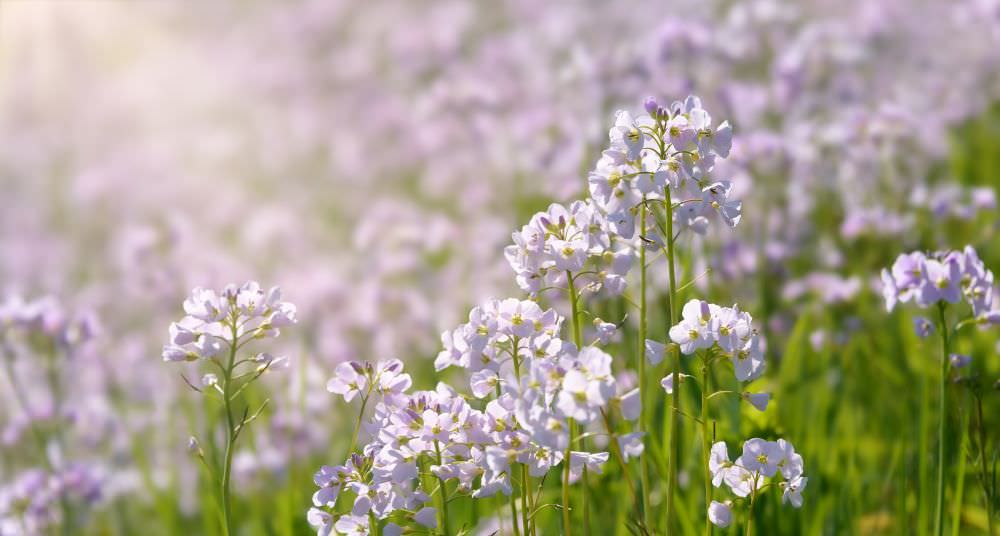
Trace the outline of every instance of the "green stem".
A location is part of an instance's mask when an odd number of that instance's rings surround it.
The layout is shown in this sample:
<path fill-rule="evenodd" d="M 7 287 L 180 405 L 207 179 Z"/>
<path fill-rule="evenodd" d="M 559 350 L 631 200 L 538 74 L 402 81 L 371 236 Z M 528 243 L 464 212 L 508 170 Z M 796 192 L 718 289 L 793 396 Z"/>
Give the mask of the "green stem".
<path fill-rule="evenodd" d="M 958 467 L 955 476 L 955 491 L 953 509 L 952 536 L 959 536 L 961 525 L 961 513 L 963 501 L 964 489 L 964 484 L 966 469 L 966 456 L 962 453 L 965 453 L 968 446 L 968 413 L 961 410 L 965 404 L 959 402 L 958 407 L 960 408 L 960 419 L 962 434 L 959 450 Z"/>
<path fill-rule="evenodd" d="M 224 534 L 228 536 L 233 535 L 230 496 L 231 471 L 236 433 L 231 404 L 230 388 L 232 380 L 232 375 L 236 359 L 237 327 L 234 319 L 231 326 L 232 339 L 228 361 L 223 380 L 223 394 L 227 427 L 227 436 L 221 488 L 223 506 Z"/>
<path fill-rule="evenodd" d="M 752 521 L 754 510 L 755 500 L 756 496 L 757 480 L 757 476 L 755 475 L 753 486 L 750 497 L 751 497 L 746 521 L 745 526 L 744 536 L 751 536 L 752 530 Z"/>
<path fill-rule="evenodd" d="M 640 240 L 639 253 L 640 274 L 639 319 L 637 354 L 638 366 L 638 383 L 640 391 L 640 405 L 639 432 L 645 432 L 647 425 L 646 376 L 645 342 L 647 338 L 646 257 L 646 249 Z M 640 480 L 642 491 L 641 517 L 643 526 L 649 527 L 649 456 L 644 452 L 640 457 Z M 644 234 L 646 230 L 647 211 L 645 201 L 640 206 L 640 233 Z"/>
<path fill-rule="evenodd" d="M 522 512 L 521 512 L 523 528 L 523 534 L 527 536 L 532 533 L 529 525 L 529 513 L 530 515 L 528 500 L 530 493 L 530 476 L 528 472 L 526 464 L 521 464 L 521 479 L 522 483 L 521 488 L 521 504 Z"/>
<path fill-rule="evenodd" d="M 348 451 L 347 456 L 351 456 L 355 451 L 360 434 L 363 418 L 367 403 L 370 396 L 369 394 L 363 398 L 356 422 L 355 429 L 350 446 Z"/>
<path fill-rule="evenodd" d="M 444 536 L 450 536 L 447 489 L 444 479 L 439 476 L 438 478 L 440 489 L 440 494 L 441 506 L 438 512 L 439 520 L 439 524 L 442 528 Z M 442 459 L 439 440 L 434 441 L 437 465 L 442 466 Z M 516 525 L 516 517 L 515 522 Z"/>
<path fill-rule="evenodd" d="M 521 534 L 518 520 L 517 503 L 517 499 L 515 494 L 513 491 L 514 487 L 513 468 L 511 467 L 508 472 L 508 477 L 509 475 L 512 490 L 509 497 L 509 501 L 511 512 L 511 518 L 513 530 L 515 536 L 520 536 Z"/>
<path fill-rule="evenodd" d="M 572 419 L 569 419 L 569 439 L 563 460 L 562 499 L 562 509 L 563 533 L 567 536 L 571 536 L 571 521 L 569 501 L 569 491 L 570 461 L 573 437 L 575 428 Z M 578 311 L 578 298 L 572 272 L 566 271 L 567 289 L 569 295 L 571 314 L 571 323 L 574 342 L 579 350 L 582 346 L 582 335 Z"/>
<path fill-rule="evenodd" d="M 711 439 L 709 435 L 708 414 L 709 365 L 710 367 L 709 359 L 703 355 L 702 379 L 701 392 L 701 421 L 702 435 L 704 479 L 705 493 L 705 504 L 706 512 L 712 501 L 712 480 L 709 468 L 709 464 L 711 447 Z M 711 536 L 712 532 L 712 524 L 706 516 L 705 532 L 705 536 Z"/>
<path fill-rule="evenodd" d="M 643 530 L 643 535 L 647 529 L 640 515 L 639 511 L 641 504 L 633 482 L 619 444 L 618 438 L 615 434 L 611 421 L 606 412 L 602 408 L 601 413 L 608 433 L 613 454 L 618 462 L 627 485 L 637 514 L 637 518 L 639 525 Z"/>
<path fill-rule="evenodd" d="M 949 336 L 945 313 L 945 303 L 940 301 L 938 306 L 942 344 L 942 353 L 940 371 L 939 396 L 938 449 L 937 486 L 934 533 L 938 536 L 942 536 L 944 529 L 944 507 L 945 485 L 944 469 L 946 461 L 945 456 L 945 439 L 947 414 L 946 413 L 947 407 L 946 402 L 949 359 Z"/>
<path fill-rule="evenodd" d="M 679 416 L 680 354 L 675 345 L 673 352 L 674 356 L 673 369 L 674 386 L 672 396 L 672 405 L 670 415 L 670 426 L 669 457 L 667 481 L 666 514 L 666 535 L 671 534 L 676 515 L 674 501 L 677 477 L 677 459 L 679 454 L 678 431 Z M 667 330 L 674 325 L 677 295 L 676 286 L 673 224 L 673 210 L 670 189 L 667 185 L 664 189 L 666 212 L 666 225 L 667 257 L 669 280 L 669 301 L 667 311 Z"/>
<path fill-rule="evenodd" d="M 981 481 L 986 507 L 988 534 L 991 536 L 994 534 L 993 505 L 993 498 L 991 490 L 991 481 L 988 466 L 986 446 L 985 429 L 983 419 L 982 399 L 977 394 L 976 399 L 977 423 L 977 431 L 979 446 L 978 450 L 980 463 Z"/>

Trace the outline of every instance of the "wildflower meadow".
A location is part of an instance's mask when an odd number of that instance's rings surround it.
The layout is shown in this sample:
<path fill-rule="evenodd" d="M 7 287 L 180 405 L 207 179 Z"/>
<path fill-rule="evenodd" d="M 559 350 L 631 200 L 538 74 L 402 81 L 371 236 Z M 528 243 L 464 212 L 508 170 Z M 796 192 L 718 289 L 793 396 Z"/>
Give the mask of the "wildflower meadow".
<path fill-rule="evenodd" d="M 1000 281 L 1000 44 L 998 0 L 807 0 L 572 2 L 436 0 L 144 0 L 0 0 L 0 536 L 47 535 L 399 536 L 1000 535 Z"/>

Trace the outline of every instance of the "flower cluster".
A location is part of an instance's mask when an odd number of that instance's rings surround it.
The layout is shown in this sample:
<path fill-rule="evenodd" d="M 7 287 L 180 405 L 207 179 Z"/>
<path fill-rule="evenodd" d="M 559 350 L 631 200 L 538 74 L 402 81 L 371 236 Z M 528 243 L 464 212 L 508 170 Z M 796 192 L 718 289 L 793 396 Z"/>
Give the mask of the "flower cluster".
<path fill-rule="evenodd" d="M 964 299 L 970 306 L 975 317 L 981 322 L 1000 323 L 1000 315 L 993 310 L 993 273 L 985 267 L 972 246 L 966 246 L 963 251 L 938 252 L 927 255 L 919 251 L 900 255 L 890 268 L 881 271 L 882 289 L 888 311 L 892 311 L 897 304 L 912 301 L 923 309 L 938 303 L 958 303 Z"/>
<path fill-rule="evenodd" d="M 765 365 L 761 336 L 752 326 L 752 318 L 750 314 L 740 310 L 738 306 L 724 307 L 695 299 L 689 301 L 683 308 L 681 321 L 670 328 L 669 335 L 672 341 L 678 345 L 682 353 L 689 355 L 700 349 L 711 349 L 731 358 L 737 380 L 744 382 L 752 381 L 763 373 Z"/>
<path fill-rule="evenodd" d="M 431 500 L 418 479 L 422 467 L 443 482 L 455 482 L 455 491 L 479 499 L 513 492 L 512 473 L 516 464 L 522 464 L 532 477 L 540 477 L 569 457 L 569 480 L 574 483 L 585 470 L 598 474 L 610 454 L 570 450 L 570 421 L 585 424 L 595 421 L 617 404 L 626 419 L 637 419 L 639 412 L 638 389 L 619 395 L 608 354 L 591 346 L 582 350 L 558 337 L 563 319 L 552 310 L 543 310 L 533 301 L 491 300 L 471 310 L 470 322 L 442 335 L 446 349 L 437 357 L 438 370 L 454 365 L 471 371 L 470 388 L 475 398 L 490 398 L 482 410 L 442 382 L 434 391 L 407 392 L 411 382 L 397 359 L 372 365 L 352 362 L 339 365 L 327 388 L 350 401 L 357 397 L 362 401 L 362 412 L 375 396 L 375 410 L 363 429 L 370 441 L 343 466 L 322 468 L 316 476 L 317 490 L 308 518 L 318 531 L 367 532 L 369 514 L 380 520 L 401 518 L 426 526 L 433 526 L 435 510 L 426 504 Z M 627 434 L 616 439 L 626 459 L 644 451 L 640 434 Z M 331 513 L 344 489 L 353 492 L 355 502 L 350 513 L 335 519 Z M 390 531 L 398 530 L 398 524 L 388 523 Z"/>
<path fill-rule="evenodd" d="M 524 441 L 516 435 L 512 397 L 491 401 L 484 411 L 472 408 L 466 400 L 445 384 L 439 384 L 436 390 L 407 393 L 411 382 L 398 359 L 372 364 L 353 362 L 340 365 L 327 388 L 351 400 L 358 395 L 362 401 L 362 412 L 372 396 L 376 397 L 375 410 L 363 429 L 370 439 L 359 454 L 353 452 L 345 465 L 333 467 L 325 466 L 316 474 L 315 481 L 318 486 L 308 518 L 322 535 L 332 528 L 344 533 L 367 533 L 370 514 L 381 521 L 396 513 L 393 520 L 400 521 L 400 517 L 427 527 L 436 527 L 436 509 L 426 505 L 432 498 L 423 489 L 419 475 L 428 471 L 441 481 L 458 480 L 458 490 L 479 497 L 491 496 L 499 491 L 510 494 L 510 481 L 501 467 L 505 454 L 497 450 L 499 444 Z M 344 490 L 353 493 L 354 503 L 349 513 L 336 519 L 330 514 Z M 382 528 L 384 534 L 398 533 L 399 525 L 391 522 Z"/>
<path fill-rule="evenodd" d="M 48 296 L 28 301 L 15 294 L 0 302 L 0 340 L 9 337 L 18 337 L 30 343 L 43 341 L 63 350 L 67 350 L 84 343 L 94 337 L 100 329 L 95 315 L 88 313 L 74 315 L 67 311 L 55 298 Z"/>
<path fill-rule="evenodd" d="M 169 330 L 169 343 L 164 346 L 162 354 L 164 361 L 178 362 L 212 358 L 229 348 L 233 348 L 248 340 L 278 337 L 281 327 L 296 323 L 296 308 L 292 303 L 281 301 L 281 290 L 275 286 L 265 293 L 257 282 L 251 281 L 238 287 L 232 284 L 228 286 L 220 293 L 199 287 L 194 289 L 183 305 L 186 316 L 179 321 L 171 324 Z M 284 358 L 275 358 L 265 353 L 252 358 L 262 367 L 276 368 L 288 363 Z"/>
<path fill-rule="evenodd" d="M 483 398 L 488 391 L 484 392 L 480 383 L 491 373 L 495 376 L 505 367 L 509 370 L 513 370 L 513 360 L 525 353 L 538 355 L 553 354 L 560 351 L 562 343 L 558 336 L 564 319 L 552 309 L 544 310 L 534 301 L 510 298 L 502 300 L 492 299 L 472 309 L 469 315 L 469 322 L 441 334 L 443 348 L 435 361 L 435 369 L 439 371 L 451 366 L 466 368 L 475 373 L 488 372 L 473 376 L 472 392 L 478 398 Z"/>
<path fill-rule="evenodd" d="M 41 469 L 26 470 L 11 478 L 9 482 L 0 487 L 0 535 L 39 534 L 49 533 L 61 524 L 72 522 L 62 517 L 71 513 L 67 507 L 72 506 L 92 505 L 102 499 L 103 478 L 90 468 L 84 465 L 73 464 L 52 472 Z"/>
<path fill-rule="evenodd" d="M 505 257 L 516 274 L 516 280 L 520 288 L 527 292 L 536 293 L 546 288 L 567 286 L 566 276 L 585 271 L 591 276 L 586 288 L 595 291 L 604 288 L 612 295 L 621 294 L 625 288 L 625 277 L 632 264 L 634 255 L 631 249 L 625 245 L 616 244 L 609 230 L 608 220 L 592 202 L 574 201 L 568 208 L 558 204 L 552 204 L 547 211 L 535 214 L 521 230 L 512 234 L 514 244 L 507 246 L 504 251 Z"/>
<path fill-rule="evenodd" d="M 664 200 L 668 188 L 673 202 L 680 201 L 674 214 L 678 227 L 702 234 L 707 230 L 710 218 L 716 213 L 732 228 L 741 218 L 741 202 L 731 198 L 732 182 L 710 178 L 717 159 L 729 156 L 732 140 L 732 130 L 727 120 L 713 128 L 712 119 L 697 97 L 690 96 L 682 102 L 675 102 L 668 107 L 660 106 L 652 97 L 645 102 L 646 113 L 634 118 L 629 111 L 617 111 L 614 125 L 609 132 L 610 144 L 596 164 L 588 179 L 591 197 L 599 208 L 606 213 L 614 231 L 626 239 L 634 235 L 636 207 L 646 199 Z M 654 233 L 646 239 L 655 240 Z"/>
<path fill-rule="evenodd" d="M 710 476 L 715 487 L 721 487 L 724 483 L 738 498 L 746 498 L 773 484 L 782 489 L 782 503 L 790 503 L 797 508 L 802 506 L 801 492 L 806 486 L 808 479 L 803 473 L 804 467 L 802 458 L 787 440 L 767 441 L 757 437 L 744 442 L 742 453 L 735 461 L 730 461 L 728 450 L 725 442 L 719 441 L 712 446 L 709 461 Z M 713 501 L 709 508 L 709 519 L 715 524 L 724 528 L 731 522 L 732 516 L 729 504 Z"/>

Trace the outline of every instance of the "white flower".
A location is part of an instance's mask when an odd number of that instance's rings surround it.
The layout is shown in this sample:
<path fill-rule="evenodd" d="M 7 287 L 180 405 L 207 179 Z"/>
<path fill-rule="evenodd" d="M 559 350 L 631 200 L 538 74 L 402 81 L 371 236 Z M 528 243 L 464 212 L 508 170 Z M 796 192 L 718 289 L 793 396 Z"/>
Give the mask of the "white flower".
<path fill-rule="evenodd" d="M 682 313 L 682 321 L 670 328 L 669 333 L 671 340 L 679 345 L 681 352 L 688 356 L 697 350 L 710 347 L 714 342 L 714 338 L 711 333 L 709 327 L 711 315 L 708 303 L 700 300 L 691 300 L 684 307 Z"/>
<path fill-rule="evenodd" d="M 741 349 L 733 355 L 732 360 L 736 378 L 742 382 L 746 382 L 751 381 L 759 377 L 764 372 L 765 364 L 763 352 L 760 346 L 759 337 L 751 337 Z"/>
<path fill-rule="evenodd" d="M 783 490 L 782 499 L 782 503 L 790 502 L 795 508 L 801 507 L 802 503 L 801 491 L 806 487 L 808 478 L 804 476 L 799 476 L 780 484 Z"/>
<path fill-rule="evenodd" d="M 674 374 L 670 373 L 661 380 L 661 386 L 667 394 L 672 394 L 674 389 L 675 384 L 674 379 Z M 683 382 L 686 377 L 690 377 L 690 375 L 680 374 L 680 381 Z"/>
<path fill-rule="evenodd" d="M 733 465 L 724 471 L 724 481 L 730 488 L 733 493 L 739 497 L 747 497 L 754 490 L 755 484 L 760 485 L 759 479 L 756 474 L 738 465 Z"/>
<path fill-rule="evenodd" d="M 709 469 L 712 476 L 712 482 L 715 487 L 719 487 L 723 482 L 726 472 L 732 465 L 729 459 L 727 447 L 725 442 L 719 441 L 712 445 L 709 460 Z"/>
<path fill-rule="evenodd" d="M 608 460 L 609 456 L 608 452 L 593 453 L 573 451 L 570 454 L 570 482 L 576 482 L 582 474 L 583 469 L 585 466 L 588 472 L 599 474 L 602 472 L 602 466 Z"/>

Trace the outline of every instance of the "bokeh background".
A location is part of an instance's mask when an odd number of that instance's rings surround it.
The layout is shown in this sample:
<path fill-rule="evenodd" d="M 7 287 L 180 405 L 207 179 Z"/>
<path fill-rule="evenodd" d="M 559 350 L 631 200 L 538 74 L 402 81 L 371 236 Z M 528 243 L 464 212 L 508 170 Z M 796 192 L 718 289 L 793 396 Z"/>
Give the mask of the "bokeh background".
<path fill-rule="evenodd" d="M 25 517 L 48 515 L 24 507 L 56 470 L 74 505 L 71 534 L 216 534 L 213 490 L 186 448 L 187 438 L 213 427 L 211 412 L 158 353 L 189 289 L 254 279 L 282 288 L 301 318 L 276 348 L 293 359 L 289 371 L 268 376 L 252 396 L 273 401 L 237 454 L 238 525 L 245 534 L 306 534 L 312 471 L 322 463 L 340 463 L 352 417 L 323 387 L 338 362 L 401 357 L 422 388 L 432 386 L 440 332 L 461 322 L 470 307 L 486 298 L 519 295 L 501 249 L 536 210 L 586 196 L 586 174 L 599 156 L 616 108 L 638 109 L 647 94 L 666 101 L 699 94 L 715 117 L 734 124 L 733 156 L 718 170 L 733 179 L 744 202 L 742 224 L 683 244 L 683 273 L 712 271 L 684 294 L 744 306 L 766 330 L 771 366 L 762 383 L 777 399 L 764 415 L 735 419 L 738 432 L 787 436 L 805 458 L 810 480 L 803 510 L 765 508 L 760 522 L 774 534 L 913 534 L 920 516 L 921 458 L 927 456 L 936 345 L 915 337 L 908 313 L 886 314 L 876 284 L 878 271 L 902 251 L 976 246 L 989 268 L 1000 269 L 996 196 L 1000 181 L 1000 5 L 996 0 L 680 1 L 593 2 L 368 0 L 234 1 L 0 0 L 0 303 L 10 311 L 19 297 L 35 306 L 46 330 L 73 330 L 62 352 L 10 351 L 0 389 L 0 533 L 17 534 Z M 998 379 L 996 331 L 964 335 L 958 343 L 986 383 Z M 971 475 L 955 534 L 985 534 L 985 511 Z M 985 399 L 992 427 L 1000 426 L 1000 404 L 995 392 Z M 688 518 L 702 519 L 694 483 L 686 509 Z M 46 432 L 44 453 L 31 438 L 32 422 Z M 629 320 L 617 348 L 632 352 Z M 608 503 L 603 519 L 619 519 L 624 508 Z M 605 315 L 621 317 L 624 303 L 611 303 Z M 663 339 L 666 327 L 658 315 L 652 335 Z M 11 380 L 23 386 L 26 400 L 16 400 Z M 651 275 L 660 290 L 667 279 L 662 270 Z"/>

